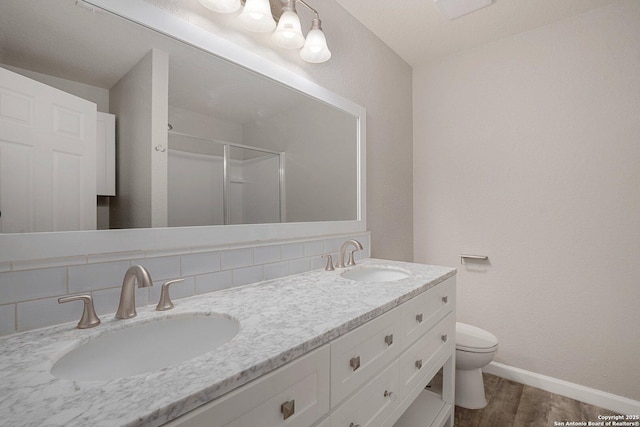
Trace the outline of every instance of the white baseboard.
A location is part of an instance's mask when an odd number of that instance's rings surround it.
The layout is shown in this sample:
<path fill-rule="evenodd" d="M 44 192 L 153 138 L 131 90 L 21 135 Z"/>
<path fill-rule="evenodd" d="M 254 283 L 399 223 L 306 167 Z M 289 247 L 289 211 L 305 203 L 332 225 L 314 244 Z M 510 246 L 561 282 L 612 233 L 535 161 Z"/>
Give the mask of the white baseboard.
<path fill-rule="evenodd" d="M 640 401 L 637 401 L 595 389 L 582 386 L 577 384 L 502 364 L 500 363 L 492 362 L 483 369 L 483 371 L 500 377 L 574 399 L 589 404 L 616 412 L 617 414 L 634 415 L 640 414 Z"/>

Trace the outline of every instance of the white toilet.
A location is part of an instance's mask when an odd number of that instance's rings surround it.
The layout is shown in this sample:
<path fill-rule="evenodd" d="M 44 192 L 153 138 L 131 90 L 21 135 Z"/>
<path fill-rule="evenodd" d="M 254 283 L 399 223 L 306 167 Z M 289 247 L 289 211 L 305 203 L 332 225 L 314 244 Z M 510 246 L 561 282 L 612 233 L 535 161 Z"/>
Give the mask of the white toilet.
<path fill-rule="evenodd" d="M 498 340 L 496 336 L 480 328 L 462 323 L 456 322 L 456 349 L 455 398 L 455 405 L 470 409 L 479 409 L 487 406 L 481 369 L 492 361 L 497 351 L 498 345 Z"/>

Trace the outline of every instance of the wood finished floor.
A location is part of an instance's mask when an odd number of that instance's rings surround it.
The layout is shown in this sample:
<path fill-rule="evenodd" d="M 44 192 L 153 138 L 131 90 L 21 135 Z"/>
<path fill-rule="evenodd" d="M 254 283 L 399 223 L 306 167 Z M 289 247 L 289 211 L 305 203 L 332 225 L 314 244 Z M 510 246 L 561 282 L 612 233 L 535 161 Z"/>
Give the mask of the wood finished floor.
<path fill-rule="evenodd" d="M 590 405 L 539 389 L 511 381 L 489 374 L 484 374 L 485 392 L 488 403 L 487 407 L 479 410 L 469 410 L 455 406 L 455 427 L 513 427 L 554 426 L 554 422 L 583 421 L 598 421 L 598 415 L 615 415 L 614 412 Z"/>

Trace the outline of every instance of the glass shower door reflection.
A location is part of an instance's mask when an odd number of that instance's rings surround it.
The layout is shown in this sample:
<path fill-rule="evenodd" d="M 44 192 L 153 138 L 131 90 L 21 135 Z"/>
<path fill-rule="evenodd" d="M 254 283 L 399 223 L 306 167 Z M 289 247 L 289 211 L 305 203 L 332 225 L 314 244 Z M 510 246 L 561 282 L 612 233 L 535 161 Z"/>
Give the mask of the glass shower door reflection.
<path fill-rule="evenodd" d="M 226 180 L 227 189 L 225 193 L 228 197 L 227 224 L 235 224 L 279 223 L 283 218 L 281 198 L 282 180 L 283 176 L 281 154 L 243 147 L 228 145 L 227 149 Z"/>

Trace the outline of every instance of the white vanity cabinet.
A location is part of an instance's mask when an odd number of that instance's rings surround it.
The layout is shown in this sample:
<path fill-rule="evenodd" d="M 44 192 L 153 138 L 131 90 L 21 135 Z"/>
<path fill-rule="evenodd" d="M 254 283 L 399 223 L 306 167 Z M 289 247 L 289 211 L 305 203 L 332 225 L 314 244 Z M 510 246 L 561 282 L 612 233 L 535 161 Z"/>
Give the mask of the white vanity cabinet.
<path fill-rule="evenodd" d="M 167 424 L 168 426 L 257 427 L 295 426 L 311 427 L 419 427 L 453 425 L 455 330 L 455 277 L 451 277 L 425 292 L 319 348 Z M 423 391 L 439 369 L 443 369 L 443 386 L 441 394 Z"/>
<path fill-rule="evenodd" d="M 322 347 L 247 384 L 170 422 L 166 426 L 201 427 L 275 427 L 279 426 L 296 427 L 309 427 L 329 411 L 329 344 Z"/>
<path fill-rule="evenodd" d="M 406 427 L 440 426 L 448 423 L 452 425 L 454 390 L 455 319 L 455 278 L 450 278 L 396 308 L 331 342 L 332 361 L 331 402 L 331 427 L 363 427 L 394 426 L 420 395 L 421 399 L 410 410 L 420 421 Z M 341 398 L 345 392 L 345 378 L 352 381 L 358 371 L 348 372 L 344 365 L 351 367 L 343 355 L 345 343 L 353 343 L 350 355 L 359 357 L 363 375 L 367 367 L 374 366 L 376 361 L 385 359 L 385 363 L 366 372 L 366 378 L 359 378 L 359 386 L 356 390 L 347 389 L 351 394 L 343 402 Z M 443 390 L 441 395 L 422 391 L 441 368 L 443 368 Z M 375 337 L 375 341 L 385 343 L 390 335 L 394 338 L 386 353 L 380 350 L 380 346 L 370 346 L 364 350 L 358 343 L 363 341 L 362 337 Z M 425 398 L 433 402 L 426 408 L 423 404 Z"/>

